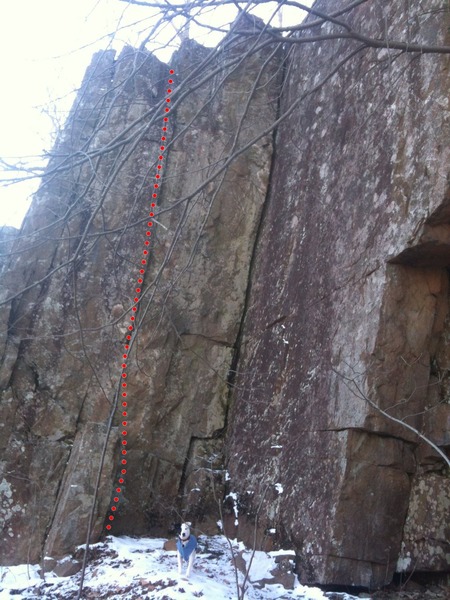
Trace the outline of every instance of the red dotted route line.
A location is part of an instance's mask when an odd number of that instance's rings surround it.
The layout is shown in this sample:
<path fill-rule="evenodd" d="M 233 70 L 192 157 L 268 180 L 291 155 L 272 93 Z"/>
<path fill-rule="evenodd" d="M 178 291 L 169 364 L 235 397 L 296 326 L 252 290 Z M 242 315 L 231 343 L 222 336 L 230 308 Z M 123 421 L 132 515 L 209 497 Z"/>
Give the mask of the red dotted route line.
<path fill-rule="evenodd" d="M 149 252 L 150 240 L 148 239 L 152 234 L 151 230 L 153 223 L 150 219 L 147 224 L 146 238 L 144 242 L 143 258 L 141 260 L 141 265 L 137 282 L 138 286 L 135 290 L 134 305 L 131 310 L 133 314 L 129 317 L 131 323 L 128 327 L 129 332 L 126 337 L 126 342 L 124 345 L 124 352 L 122 356 L 123 361 L 121 365 L 122 369 L 121 398 L 122 396 L 122 414 L 123 420 L 121 424 L 123 428 L 122 432 L 121 469 L 118 481 L 118 486 L 115 490 L 115 494 L 108 519 L 111 523 L 115 518 L 114 513 L 116 512 L 122 491 L 121 487 L 124 483 L 127 472 L 127 448 L 127 440 L 128 414 L 127 410 L 128 406 L 127 397 L 127 384 L 125 380 L 127 376 L 126 372 L 128 355 L 133 334 L 137 308 L 136 303 L 139 303 L 139 295 L 142 291 L 140 286 L 143 282 Z M 163 155 L 165 148 L 167 125 L 169 119 L 167 115 L 171 110 L 167 105 L 164 111 L 166 114 L 163 119 L 164 123 L 162 130 L 160 153 L 155 177 L 156 181 L 153 186 L 154 190 L 152 194 L 151 210 L 148 217 L 154 217 L 153 210 L 156 206 L 157 191 L 160 187 L 158 182 L 161 178 Z M 112 525 L 108 522 L 106 529 L 111 531 Z M 173 79 L 169 77 L 168 82 L 169 86 L 173 84 Z M 172 102 L 169 96 L 165 99 L 166 104 Z M 170 86 L 167 90 L 168 96 L 172 93 Z M 174 69 L 169 71 L 170 76 L 174 74 Z"/>

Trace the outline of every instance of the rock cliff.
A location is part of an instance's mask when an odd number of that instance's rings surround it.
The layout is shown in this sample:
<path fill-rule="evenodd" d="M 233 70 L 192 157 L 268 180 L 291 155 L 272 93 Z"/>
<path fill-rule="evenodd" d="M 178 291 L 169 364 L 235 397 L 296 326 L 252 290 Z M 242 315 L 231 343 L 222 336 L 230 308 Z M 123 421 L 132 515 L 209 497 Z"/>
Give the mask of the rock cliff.
<path fill-rule="evenodd" d="M 301 582 L 376 587 L 389 582 L 396 571 L 448 571 L 449 480 L 442 457 L 402 423 L 419 430 L 445 453 L 449 448 L 450 314 L 449 310 L 450 218 L 448 176 L 448 57 L 358 46 L 355 40 L 339 39 L 317 44 L 275 44 L 270 32 L 258 33 L 259 21 L 242 19 L 217 52 L 187 39 L 172 60 L 176 85 L 152 240 L 152 251 L 142 287 L 136 341 L 128 359 L 128 471 L 114 525 L 114 534 L 163 533 L 187 514 L 203 532 L 215 531 L 221 502 L 227 532 L 248 542 L 295 548 Z M 3 256 L 1 282 L 0 457 L 1 565 L 40 560 L 45 555 L 58 558 L 85 541 L 95 488 L 99 488 L 90 541 L 101 536 L 119 469 L 120 416 L 113 409 L 120 379 L 123 342 L 133 305 L 159 149 L 168 68 L 146 51 L 126 48 L 117 58 L 111 51 L 95 55 L 23 227 Z M 372 38 L 410 39 L 417 43 L 444 45 L 446 32 L 440 13 L 392 2 L 356 4 L 345 22 Z M 334 35 L 337 23 L 321 23 L 311 33 Z M 316 2 L 317 10 L 332 12 L 337 3 L 327 0 Z"/>
<path fill-rule="evenodd" d="M 84 542 L 103 448 L 105 453 L 91 540 L 101 533 L 119 468 L 118 429 L 121 421 L 118 410 L 109 436 L 107 424 L 121 372 L 123 345 L 135 296 L 160 144 L 162 117 L 161 100 L 165 97 L 169 69 L 148 53 L 126 48 L 116 60 L 111 52 L 98 54 L 89 68 L 66 127 L 58 141 L 47 171 L 49 175 L 39 190 L 11 254 L 3 282 L 3 337 L 1 381 L 3 563 L 40 559 L 41 554 L 60 556 Z M 154 229 L 153 254 L 142 286 L 140 334 L 127 363 L 129 418 L 127 480 L 122 488 L 121 507 L 114 524 L 115 533 L 166 532 L 168 525 L 179 520 L 188 494 L 190 514 L 208 517 L 217 531 L 217 507 L 210 489 L 211 455 L 220 466 L 221 437 L 226 426 L 229 371 L 243 311 L 252 251 L 268 186 L 272 151 L 272 136 L 264 136 L 218 177 L 207 181 L 232 147 L 244 145 L 277 116 L 281 55 L 273 57 L 271 48 L 263 49 L 241 64 L 242 42 L 238 37 L 220 54 L 187 40 L 173 61 L 179 90 L 186 95 L 171 123 L 173 143 L 167 156 Z M 246 81 L 245 72 L 259 72 L 257 89 L 253 78 Z"/>
<path fill-rule="evenodd" d="M 427 56 L 389 55 L 385 49 L 359 52 L 329 81 L 325 81 L 332 68 L 356 49 L 347 39 L 319 49 L 313 45 L 295 46 L 289 57 L 281 110 L 315 86 L 320 86 L 278 127 L 270 193 L 254 257 L 227 443 L 229 468 L 233 489 L 242 500 L 242 511 L 252 516 L 244 528 L 247 541 L 251 540 L 253 524 L 259 513 L 258 532 L 276 529 L 275 539 L 290 540 L 298 555 L 298 566 L 304 581 L 376 586 L 389 582 L 395 570 L 447 570 L 449 557 L 449 481 L 438 455 L 410 432 L 371 409 L 366 399 L 429 436 L 436 444 L 449 451 L 449 416 L 448 377 L 450 228 L 448 218 L 448 58 Z M 382 9 L 369 2 L 357 8 L 348 22 L 352 28 L 380 38 L 383 19 L 390 25 L 388 36 L 398 40 L 405 31 L 403 4 L 385 2 Z M 427 35 L 437 43 L 446 32 L 428 22 Z M 337 30 L 334 25 L 326 25 L 327 34 Z M 330 8 L 333 2 L 315 4 Z"/>

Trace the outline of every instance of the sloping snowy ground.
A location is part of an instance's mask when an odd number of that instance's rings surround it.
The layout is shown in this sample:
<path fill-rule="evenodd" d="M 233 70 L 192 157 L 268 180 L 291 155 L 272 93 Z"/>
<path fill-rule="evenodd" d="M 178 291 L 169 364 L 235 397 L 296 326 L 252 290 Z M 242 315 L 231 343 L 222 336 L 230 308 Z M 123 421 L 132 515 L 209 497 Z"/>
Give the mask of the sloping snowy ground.
<path fill-rule="evenodd" d="M 87 599 L 118 598 L 129 600 L 149 599 L 168 600 L 190 600 L 196 598 L 207 600 L 235 600 L 237 596 L 234 571 L 230 557 L 230 549 L 224 536 L 202 538 L 193 572 L 188 582 L 178 577 L 176 552 L 163 551 L 164 539 L 146 538 L 116 537 L 109 536 L 105 542 L 91 546 L 90 557 L 86 571 L 83 597 Z M 47 573 L 44 582 L 39 575 L 39 566 L 0 567 L 0 600 L 43 598 L 49 600 L 71 600 L 76 598 L 80 579 L 80 573 L 70 577 L 58 577 L 53 573 Z M 256 552 L 251 565 L 249 586 L 245 596 L 247 600 L 274 599 L 330 600 L 350 600 L 355 597 L 344 594 L 326 594 L 316 588 L 305 587 L 295 582 L 294 590 L 288 590 L 279 584 L 263 584 L 260 580 L 272 578 L 270 573 L 275 567 L 275 557 L 281 553 Z M 241 544 L 233 543 L 236 551 L 248 565 L 251 555 Z M 239 572 L 241 583 L 244 575 Z"/>

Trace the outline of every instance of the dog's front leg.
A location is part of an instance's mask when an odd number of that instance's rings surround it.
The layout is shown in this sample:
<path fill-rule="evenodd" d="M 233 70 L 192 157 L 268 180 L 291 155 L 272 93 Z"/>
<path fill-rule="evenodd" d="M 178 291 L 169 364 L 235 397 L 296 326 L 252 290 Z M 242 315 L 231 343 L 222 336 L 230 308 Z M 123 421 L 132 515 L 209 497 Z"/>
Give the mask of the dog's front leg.
<path fill-rule="evenodd" d="M 182 560 L 181 556 L 179 552 L 177 552 L 178 564 L 178 574 L 181 575 L 182 571 Z"/>
<path fill-rule="evenodd" d="M 190 555 L 189 557 L 187 570 L 186 573 L 186 577 L 189 578 L 191 574 L 195 558 L 196 553 L 194 549 Z"/>

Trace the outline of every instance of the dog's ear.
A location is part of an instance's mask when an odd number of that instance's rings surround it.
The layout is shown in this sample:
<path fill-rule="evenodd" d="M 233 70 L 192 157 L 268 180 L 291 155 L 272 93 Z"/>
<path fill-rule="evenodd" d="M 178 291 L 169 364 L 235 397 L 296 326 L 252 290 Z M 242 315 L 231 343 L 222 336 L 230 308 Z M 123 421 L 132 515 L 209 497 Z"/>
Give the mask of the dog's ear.
<path fill-rule="evenodd" d="M 169 531 L 170 534 L 174 534 L 172 533 L 179 534 L 181 531 L 181 523 L 172 523 L 171 527 Z"/>
<path fill-rule="evenodd" d="M 192 527 L 192 523 L 190 522 L 186 522 L 186 524 L 190 527 Z"/>

